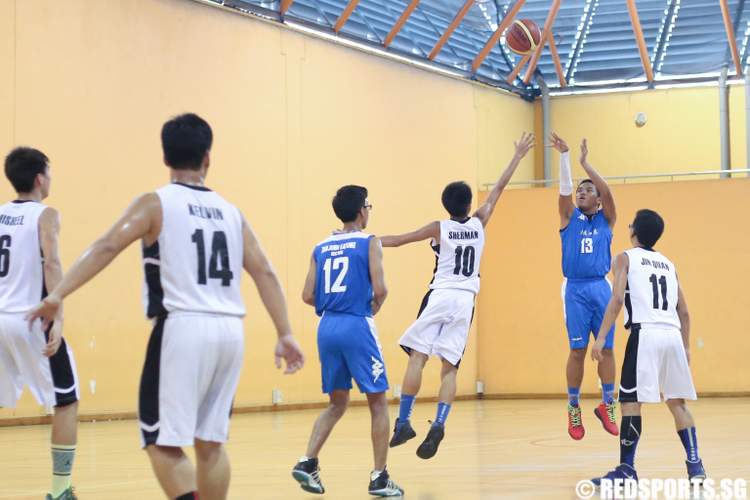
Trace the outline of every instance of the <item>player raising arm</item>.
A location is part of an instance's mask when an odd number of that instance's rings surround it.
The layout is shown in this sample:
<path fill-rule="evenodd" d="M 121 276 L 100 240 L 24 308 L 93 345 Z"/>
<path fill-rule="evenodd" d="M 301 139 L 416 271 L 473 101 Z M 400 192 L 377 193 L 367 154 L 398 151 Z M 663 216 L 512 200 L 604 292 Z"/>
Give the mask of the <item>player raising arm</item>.
<path fill-rule="evenodd" d="M 612 229 L 616 220 L 614 199 L 607 183 L 588 162 L 588 146 L 585 138 L 580 147 L 580 162 L 589 177 L 578 184 L 574 203 L 572 195 L 573 189 L 568 146 L 562 138 L 553 133 L 550 139 L 552 146 L 561 153 L 560 164 L 559 207 L 563 275 L 562 296 L 564 304 L 564 313 L 570 348 L 566 370 L 568 393 L 568 432 L 572 439 L 581 440 L 585 435 L 579 403 L 580 387 L 583 379 L 585 358 L 590 335 L 597 335 L 607 303 L 611 296 L 611 287 L 605 276 L 610 272 Z M 593 412 L 602 423 L 606 431 L 614 435 L 618 433 L 615 414 L 614 390 L 615 368 L 613 352 L 614 327 L 607 331 L 604 355 L 598 366 L 598 373 L 602 383 L 602 401 Z"/>
<path fill-rule="evenodd" d="M 457 370 L 465 349 L 473 316 L 475 297 L 479 290 L 479 271 L 485 236 L 485 228 L 502 193 L 522 159 L 534 145 L 534 135 L 524 133 L 515 144 L 514 156 L 496 183 L 485 202 L 473 215 L 469 216 L 472 200 L 471 188 L 465 182 L 452 182 L 442 192 L 442 203 L 451 218 L 433 222 L 414 232 L 395 236 L 382 236 L 383 246 L 399 246 L 429 238 L 437 259 L 435 274 L 421 305 L 417 319 L 402 336 L 398 343 L 410 357 L 403 382 L 399 414 L 390 443 L 391 448 L 402 444 L 416 436 L 409 419 L 416 395 L 420 389 L 422 372 L 430 355 L 441 357 L 441 383 L 437 415 L 417 453 L 420 458 L 428 459 L 435 455 L 444 436 L 444 426 L 455 397 Z"/>

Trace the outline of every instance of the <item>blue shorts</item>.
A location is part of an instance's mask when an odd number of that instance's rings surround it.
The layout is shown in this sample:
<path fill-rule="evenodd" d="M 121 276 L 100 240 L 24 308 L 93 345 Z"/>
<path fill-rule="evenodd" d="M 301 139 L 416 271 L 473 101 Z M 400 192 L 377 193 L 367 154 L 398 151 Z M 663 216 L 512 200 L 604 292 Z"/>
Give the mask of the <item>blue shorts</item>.
<path fill-rule="evenodd" d="M 348 390 L 352 388 L 352 378 L 355 380 L 361 393 L 379 393 L 389 389 L 383 358 L 373 318 L 326 311 L 320 321 L 318 329 L 318 346 L 322 375 L 322 389 L 325 394 L 337 390 Z"/>
<path fill-rule="evenodd" d="M 570 349 L 585 349 L 588 345 L 590 333 L 596 338 L 598 334 L 608 303 L 612 295 L 612 289 L 610 283 L 604 277 L 590 280 L 580 280 L 564 279 L 562 291 L 564 309 L 564 313 L 569 340 Z M 614 324 L 607 334 L 605 345 L 605 349 L 612 349 L 614 342 Z"/>

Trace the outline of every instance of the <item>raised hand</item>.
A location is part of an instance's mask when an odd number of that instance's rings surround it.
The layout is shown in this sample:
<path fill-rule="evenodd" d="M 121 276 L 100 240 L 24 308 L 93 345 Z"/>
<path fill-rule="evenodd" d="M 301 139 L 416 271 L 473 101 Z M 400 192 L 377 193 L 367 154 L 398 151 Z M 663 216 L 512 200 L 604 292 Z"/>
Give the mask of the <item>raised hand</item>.
<path fill-rule="evenodd" d="M 514 142 L 515 150 L 515 158 L 518 160 L 522 159 L 534 145 L 535 138 L 533 133 L 528 134 L 524 132 L 519 140 Z"/>
<path fill-rule="evenodd" d="M 293 373 L 301 369 L 304 364 L 304 355 L 300 347 L 293 336 L 291 334 L 279 337 L 275 349 L 275 361 L 276 367 L 280 369 L 282 366 L 282 358 L 285 362 L 286 366 L 284 373 L 289 374 Z"/>
<path fill-rule="evenodd" d="M 569 148 L 567 144 L 563 139 L 553 132 L 549 138 L 550 142 L 550 146 L 557 150 L 558 152 L 563 153 L 568 152 Z"/>
<path fill-rule="evenodd" d="M 587 163 L 588 150 L 587 141 L 584 137 L 580 146 L 580 163 L 583 164 Z"/>

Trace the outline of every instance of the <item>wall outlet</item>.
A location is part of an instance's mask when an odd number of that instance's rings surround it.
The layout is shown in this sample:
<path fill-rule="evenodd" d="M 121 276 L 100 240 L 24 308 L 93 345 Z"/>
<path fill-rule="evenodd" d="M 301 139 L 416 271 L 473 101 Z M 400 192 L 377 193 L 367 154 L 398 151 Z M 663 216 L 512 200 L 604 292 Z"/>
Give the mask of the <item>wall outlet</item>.
<path fill-rule="evenodd" d="M 91 394 L 95 394 L 96 390 L 96 380 L 92 379 L 89 382 L 89 386 Z"/>
<path fill-rule="evenodd" d="M 282 401 L 282 393 L 280 389 L 273 389 L 272 392 L 272 404 L 277 405 L 281 403 Z"/>
<path fill-rule="evenodd" d="M 476 393 L 479 394 L 484 394 L 484 385 L 483 381 L 479 380 L 477 381 L 476 382 Z"/>

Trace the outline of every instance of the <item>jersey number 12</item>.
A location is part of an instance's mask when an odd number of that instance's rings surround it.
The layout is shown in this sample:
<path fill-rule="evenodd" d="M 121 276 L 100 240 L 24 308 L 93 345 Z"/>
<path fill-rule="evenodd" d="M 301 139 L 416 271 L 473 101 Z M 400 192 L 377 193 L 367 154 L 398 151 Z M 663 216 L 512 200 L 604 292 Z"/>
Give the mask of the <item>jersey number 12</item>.
<path fill-rule="evenodd" d="M 335 293 L 341 293 L 346 292 L 347 286 L 342 284 L 347 273 L 349 265 L 349 258 L 344 256 L 333 259 L 329 258 L 325 260 L 323 268 L 324 272 L 324 280 L 325 292 L 326 294 Z M 331 279 L 332 271 L 340 270 L 333 283 L 331 285 Z"/>
<path fill-rule="evenodd" d="M 233 275 L 230 266 L 229 255 L 226 236 L 223 231 L 215 231 L 212 236 L 210 260 L 207 270 L 206 261 L 206 250 L 205 246 L 204 233 L 202 229 L 198 229 L 191 235 L 192 242 L 196 244 L 197 249 L 198 271 L 198 284 L 203 285 L 207 285 L 207 277 L 213 279 L 221 279 L 221 286 L 230 286 Z"/>

